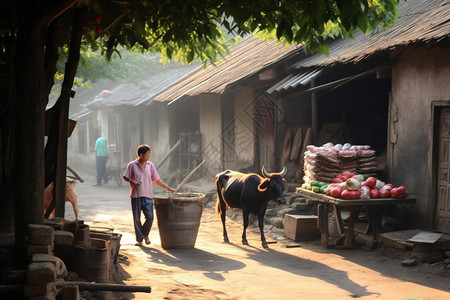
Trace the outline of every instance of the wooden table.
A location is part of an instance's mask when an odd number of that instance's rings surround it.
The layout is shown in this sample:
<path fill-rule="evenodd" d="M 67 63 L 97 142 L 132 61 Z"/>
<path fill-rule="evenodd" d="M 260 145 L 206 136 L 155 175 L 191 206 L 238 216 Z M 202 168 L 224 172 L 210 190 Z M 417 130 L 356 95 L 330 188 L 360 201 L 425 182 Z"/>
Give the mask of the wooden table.
<path fill-rule="evenodd" d="M 417 202 L 413 194 L 403 198 L 381 198 L 359 199 L 346 200 L 344 199 L 331 197 L 324 194 L 315 193 L 309 190 L 297 188 L 296 193 L 301 195 L 308 199 L 320 202 L 318 206 L 318 227 L 321 232 L 321 245 L 326 248 L 329 246 L 328 241 L 329 237 L 328 226 L 328 216 L 330 204 L 331 206 L 332 204 L 338 230 L 340 235 L 345 237 L 344 244 L 345 247 L 352 247 L 354 244 L 354 238 L 355 224 L 362 208 L 367 207 L 368 220 L 367 229 L 370 228 L 375 239 L 380 232 L 381 234 L 381 218 L 383 206 L 399 204 L 409 204 Z M 346 206 L 350 211 L 350 215 L 348 219 L 347 230 L 344 230 L 341 214 L 341 208 Z"/>

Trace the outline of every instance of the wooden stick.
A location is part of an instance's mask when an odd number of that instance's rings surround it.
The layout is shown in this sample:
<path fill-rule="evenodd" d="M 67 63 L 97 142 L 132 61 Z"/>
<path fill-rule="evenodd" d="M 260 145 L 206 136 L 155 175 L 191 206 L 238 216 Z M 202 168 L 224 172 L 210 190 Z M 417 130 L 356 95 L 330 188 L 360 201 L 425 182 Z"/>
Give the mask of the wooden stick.
<path fill-rule="evenodd" d="M 181 142 L 181 139 L 180 139 L 161 160 L 157 166 L 156 165 L 156 169 L 159 169 L 161 166 L 167 159 L 179 146 Z"/>
<path fill-rule="evenodd" d="M 65 167 L 79 180 L 82 184 L 84 181 L 71 167 L 67 166 Z"/>
<path fill-rule="evenodd" d="M 186 182 L 200 167 L 205 161 L 204 159 L 202 162 L 197 165 L 197 167 L 192 170 L 185 178 L 176 188 L 173 193 L 174 195 Z"/>
<path fill-rule="evenodd" d="M 82 290 L 91 291 L 100 291 L 98 290 L 106 291 L 110 291 L 133 292 L 140 292 L 151 293 L 151 286 L 131 286 L 119 284 L 97 283 L 82 282 L 68 281 L 55 282 L 56 287 L 60 287 L 76 285 L 78 286 L 80 291 Z"/>

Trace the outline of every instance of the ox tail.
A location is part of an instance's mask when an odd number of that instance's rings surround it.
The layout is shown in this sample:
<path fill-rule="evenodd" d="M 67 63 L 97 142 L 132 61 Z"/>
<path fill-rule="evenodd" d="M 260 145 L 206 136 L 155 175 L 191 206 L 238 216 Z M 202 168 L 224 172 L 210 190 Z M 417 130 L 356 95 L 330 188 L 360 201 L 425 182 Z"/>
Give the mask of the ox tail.
<path fill-rule="evenodd" d="M 220 216 L 222 212 L 220 202 L 223 201 L 221 193 L 221 188 L 219 182 L 219 178 L 217 175 L 216 179 L 217 195 L 217 197 L 215 209 L 216 214 Z"/>

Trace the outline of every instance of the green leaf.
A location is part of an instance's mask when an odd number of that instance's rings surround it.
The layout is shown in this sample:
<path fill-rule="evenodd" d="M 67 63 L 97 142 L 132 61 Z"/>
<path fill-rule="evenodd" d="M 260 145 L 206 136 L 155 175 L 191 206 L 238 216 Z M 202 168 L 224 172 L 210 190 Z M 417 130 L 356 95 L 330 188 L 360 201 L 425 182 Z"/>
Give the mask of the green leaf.
<path fill-rule="evenodd" d="M 191 63 L 193 60 L 195 55 L 194 51 L 190 50 L 192 51 L 188 51 L 187 54 L 186 59 L 188 63 Z"/>

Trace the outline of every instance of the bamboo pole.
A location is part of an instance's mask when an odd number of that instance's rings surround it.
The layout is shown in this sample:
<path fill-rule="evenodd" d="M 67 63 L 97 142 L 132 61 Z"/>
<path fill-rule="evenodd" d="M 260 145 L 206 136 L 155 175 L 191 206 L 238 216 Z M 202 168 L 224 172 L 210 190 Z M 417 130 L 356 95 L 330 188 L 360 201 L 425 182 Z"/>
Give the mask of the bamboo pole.
<path fill-rule="evenodd" d="M 181 142 L 181 139 L 180 139 L 161 160 L 157 166 L 156 165 L 156 169 L 159 169 L 161 166 L 167 159 L 179 146 Z"/>
<path fill-rule="evenodd" d="M 192 170 L 183 180 L 176 188 L 173 193 L 174 194 L 180 189 L 193 174 L 198 170 L 205 161 L 204 159 L 202 162 L 197 165 L 197 167 Z"/>

